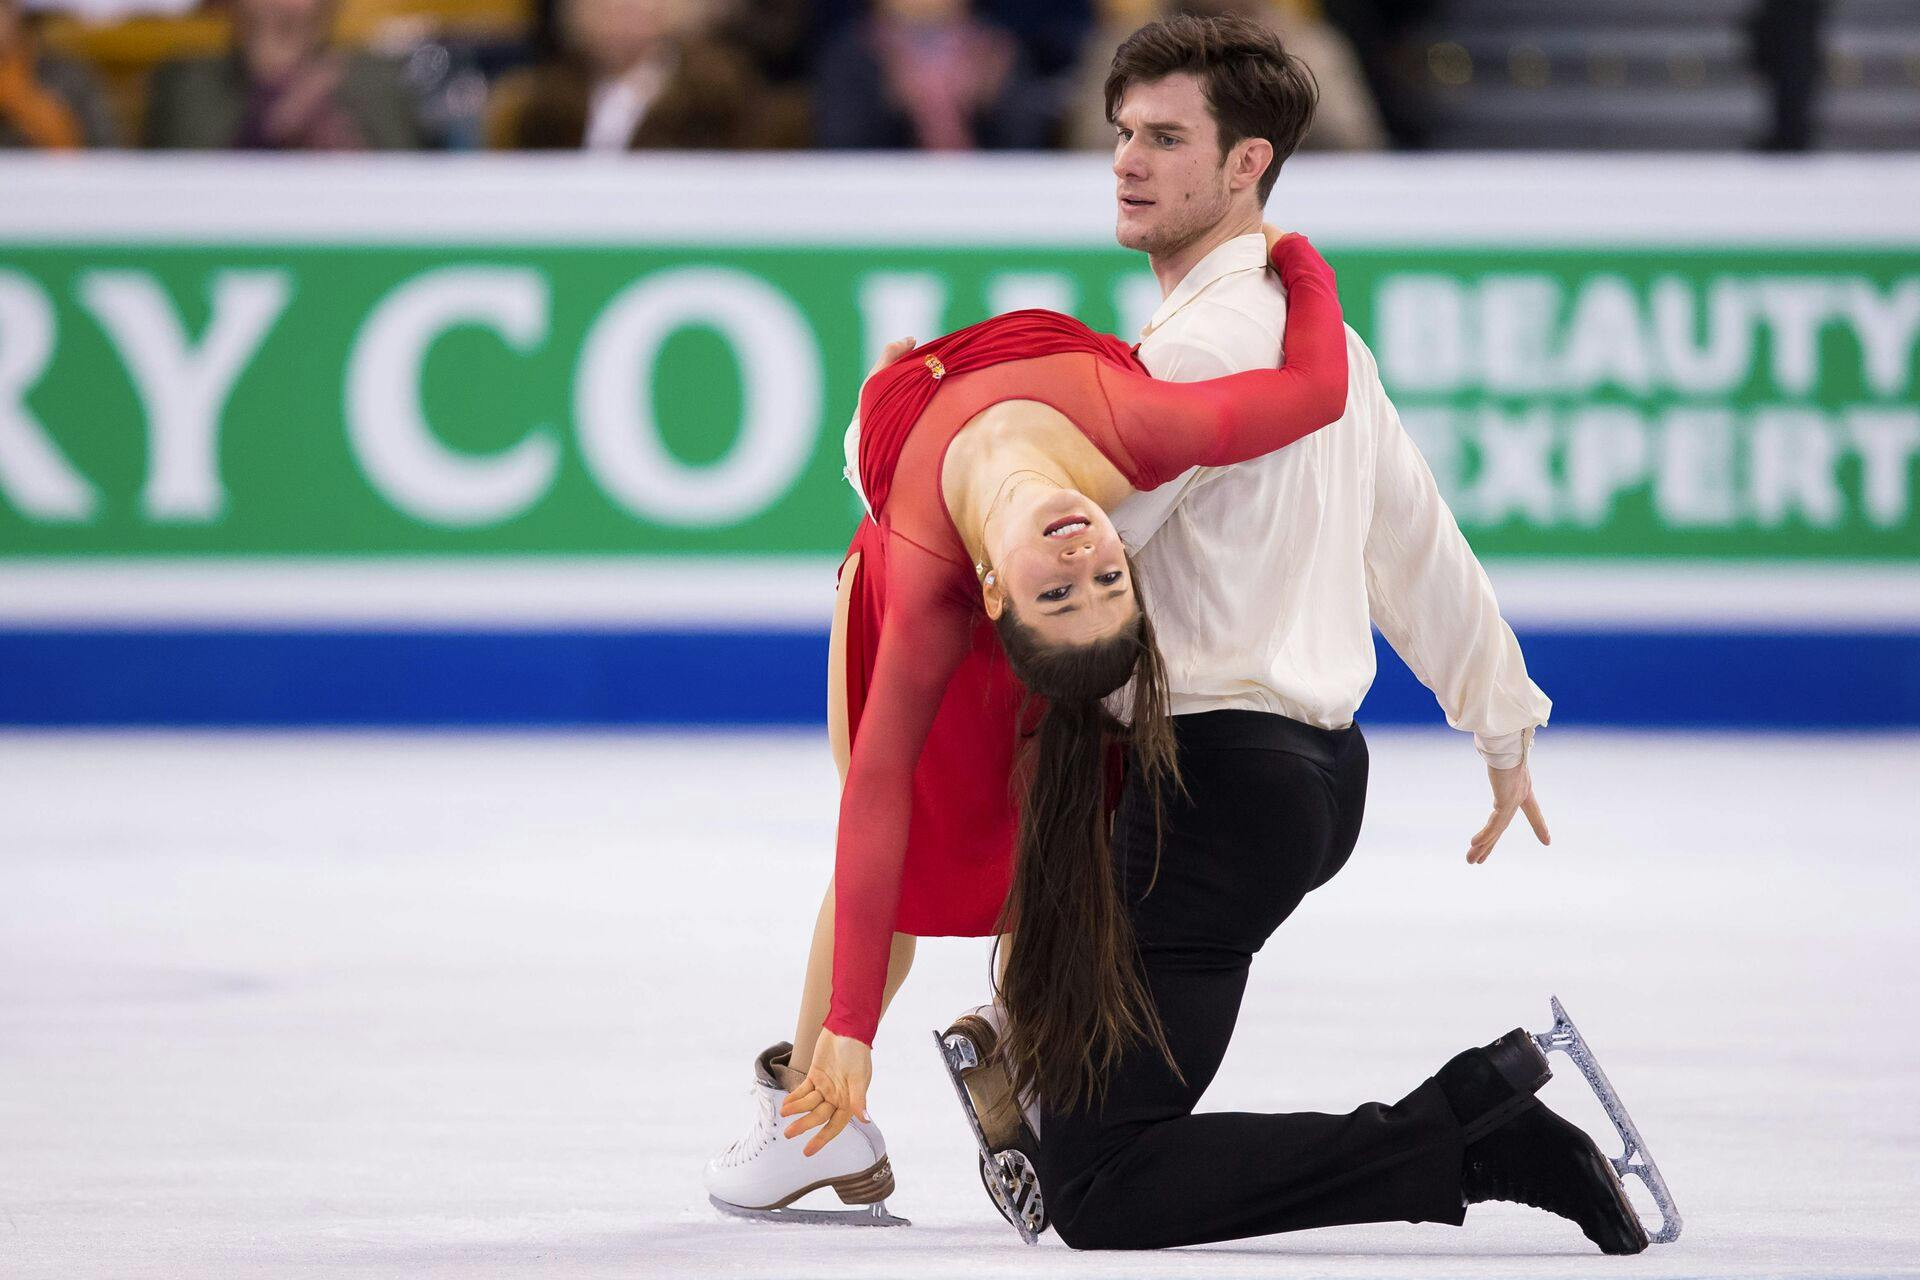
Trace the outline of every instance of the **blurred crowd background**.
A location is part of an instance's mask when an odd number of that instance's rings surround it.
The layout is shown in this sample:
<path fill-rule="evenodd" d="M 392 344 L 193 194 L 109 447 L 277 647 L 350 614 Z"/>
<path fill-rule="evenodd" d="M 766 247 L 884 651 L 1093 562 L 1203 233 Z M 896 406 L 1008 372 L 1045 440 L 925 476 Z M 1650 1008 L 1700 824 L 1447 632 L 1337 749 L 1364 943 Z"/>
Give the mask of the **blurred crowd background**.
<path fill-rule="evenodd" d="M 1100 84 L 1115 45 L 1137 25 L 1169 11 L 1252 13 L 1273 24 L 1316 73 L 1324 97 L 1309 150 L 1547 148 L 1732 150 L 1901 149 L 1920 147 L 1920 4 L 1912 0 L 1187 0 L 477 0 L 0 0 L 0 147 L 284 150 L 1107 149 Z"/>

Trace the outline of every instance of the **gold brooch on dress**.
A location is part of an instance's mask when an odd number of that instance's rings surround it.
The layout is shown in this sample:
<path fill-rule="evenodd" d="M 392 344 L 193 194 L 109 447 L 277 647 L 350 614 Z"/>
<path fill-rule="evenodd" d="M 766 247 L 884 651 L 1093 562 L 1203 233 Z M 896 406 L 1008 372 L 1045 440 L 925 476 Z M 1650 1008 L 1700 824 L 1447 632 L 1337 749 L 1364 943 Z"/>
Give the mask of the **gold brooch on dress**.
<path fill-rule="evenodd" d="M 924 363 L 935 380 L 941 379 L 946 371 L 944 365 L 937 356 L 931 354 L 924 357 Z"/>

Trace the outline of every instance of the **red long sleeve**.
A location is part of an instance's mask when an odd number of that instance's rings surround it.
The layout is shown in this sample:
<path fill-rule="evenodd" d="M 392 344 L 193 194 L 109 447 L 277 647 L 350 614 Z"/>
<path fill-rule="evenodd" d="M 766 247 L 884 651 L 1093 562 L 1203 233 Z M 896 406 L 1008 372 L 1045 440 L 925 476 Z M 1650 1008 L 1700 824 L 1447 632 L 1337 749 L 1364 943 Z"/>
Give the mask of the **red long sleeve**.
<path fill-rule="evenodd" d="M 1271 453 L 1338 419 L 1344 413 L 1348 382 L 1344 325 L 1333 270 L 1303 237 L 1291 236 L 1275 245 L 1272 260 L 1287 289 L 1289 306 L 1281 369 L 1252 371 L 1194 383 L 1169 383 L 1108 366 L 1101 369 L 1120 441 L 1136 467 L 1129 480 L 1139 489 L 1155 488 L 1195 465 L 1222 466 Z"/>
<path fill-rule="evenodd" d="M 955 594 L 953 565 L 895 536 L 887 546 L 888 606 L 880 634 L 873 680 L 866 696 L 868 709 L 855 736 L 841 802 L 836 842 L 833 980 L 826 1030 L 871 1044 L 878 1025 L 912 813 L 915 769 L 950 680 L 969 651 L 973 604 Z"/>

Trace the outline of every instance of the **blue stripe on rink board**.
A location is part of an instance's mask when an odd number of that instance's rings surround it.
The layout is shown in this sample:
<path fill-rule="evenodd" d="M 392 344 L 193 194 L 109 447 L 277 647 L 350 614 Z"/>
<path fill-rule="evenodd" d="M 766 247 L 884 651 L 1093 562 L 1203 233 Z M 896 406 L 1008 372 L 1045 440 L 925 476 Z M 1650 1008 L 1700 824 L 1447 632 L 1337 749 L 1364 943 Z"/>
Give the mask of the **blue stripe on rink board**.
<path fill-rule="evenodd" d="M 732 724 L 736 725 L 808 723 L 821 720 L 825 697 L 825 636 L 813 631 L 723 632 L 443 632 L 122 630 L 73 632 L 0 630 L 0 722 L 48 725 L 374 725 L 473 726 Z"/>
<path fill-rule="evenodd" d="M 819 724 L 825 693 L 825 636 L 813 630 L 592 631 L 72 630 L 0 629 L 0 724 L 43 726 L 726 726 Z M 1920 728 L 1920 633 L 1581 632 L 1541 629 L 1522 634 L 1530 672 L 1555 700 L 1554 724 L 1699 728 Z M 1430 696 L 1382 642 L 1379 677 L 1359 717 L 1363 724 L 1437 724 L 1441 718 Z"/>

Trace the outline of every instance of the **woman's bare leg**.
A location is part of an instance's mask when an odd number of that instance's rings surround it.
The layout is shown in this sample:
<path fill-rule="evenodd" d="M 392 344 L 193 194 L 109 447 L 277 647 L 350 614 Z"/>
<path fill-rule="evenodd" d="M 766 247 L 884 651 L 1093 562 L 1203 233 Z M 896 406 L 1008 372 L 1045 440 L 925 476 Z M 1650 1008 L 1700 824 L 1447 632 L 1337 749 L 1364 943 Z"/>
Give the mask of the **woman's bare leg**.
<path fill-rule="evenodd" d="M 801 1073 L 809 1069 L 816 1039 L 828 1013 L 832 988 L 834 893 L 830 882 L 817 917 L 793 1042 L 792 1067 Z M 882 1006 L 882 1015 L 908 974 L 915 954 L 917 940 L 913 935 L 894 933 L 892 940 Z"/>
<path fill-rule="evenodd" d="M 847 558 L 838 581 L 835 608 L 830 632 L 827 681 L 827 723 L 830 748 L 843 789 L 850 760 L 850 727 L 847 704 L 846 671 L 846 636 L 853 586 L 862 560 L 861 553 L 855 552 Z"/>
<path fill-rule="evenodd" d="M 810 1066 L 814 1045 L 829 1008 L 831 996 L 835 898 L 831 879 L 816 919 L 793 1043 L 792 1068 L 804 1073 Z M 853 584 L 861 562 L 860 553 L 849 555 L 839 581 L 829 647 L 827 711 L 829 742 L 843 787 L 850 757 L 850 729 L 847 712 L 845 639 Z M 897 933 L 893 935 L 882 1007 L 882 1014 L 910 970 L 917 940 L 913 936 Z"/>

